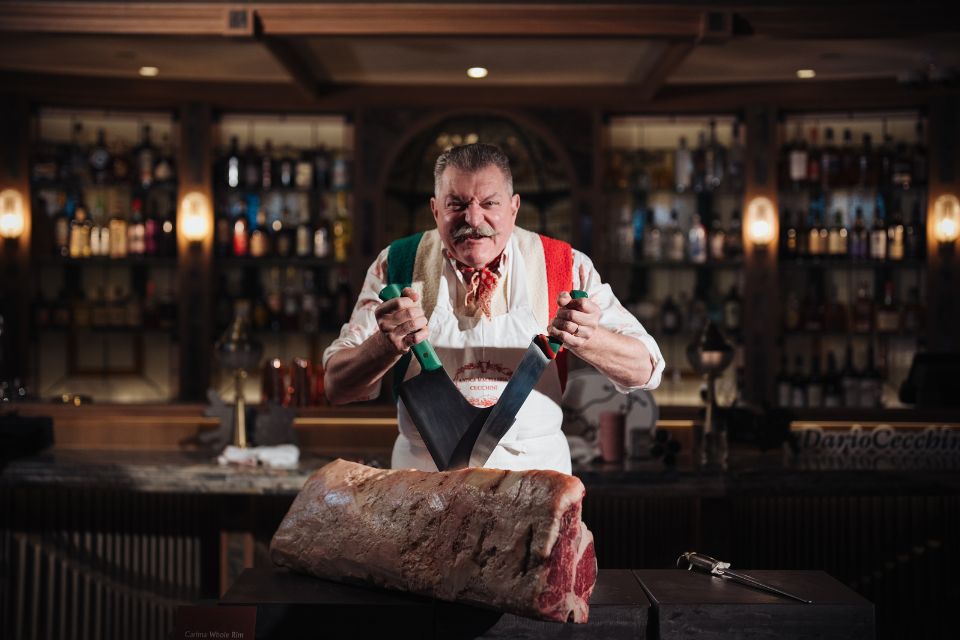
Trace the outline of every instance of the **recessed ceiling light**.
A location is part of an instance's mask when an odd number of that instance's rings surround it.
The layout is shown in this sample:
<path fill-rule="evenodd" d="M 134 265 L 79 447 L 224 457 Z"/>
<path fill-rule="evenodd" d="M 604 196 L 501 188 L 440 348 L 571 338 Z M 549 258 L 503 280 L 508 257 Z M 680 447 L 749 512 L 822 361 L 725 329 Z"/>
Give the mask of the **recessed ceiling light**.
<path fill-rule="evenodd" d="M 158 75 L 159 71 L 158 67 L 152 66 L 142 66 L 139 70 L 139 75 L 146 77 L 154 77 Z"/>
<path fill-rule="evenodd" d="M 797 77 L 801 79 L 808 79 L 813 78 L 817 75 L 813 69 L 799 69 L 796 73 Z"/>
<path fill-rule="evenodd" d="M 472 67 L 467 70 L 467 75 L 472 78 L 478 79 L 486 77 L 488 74 L 488 70 L 483 67 Z"/>

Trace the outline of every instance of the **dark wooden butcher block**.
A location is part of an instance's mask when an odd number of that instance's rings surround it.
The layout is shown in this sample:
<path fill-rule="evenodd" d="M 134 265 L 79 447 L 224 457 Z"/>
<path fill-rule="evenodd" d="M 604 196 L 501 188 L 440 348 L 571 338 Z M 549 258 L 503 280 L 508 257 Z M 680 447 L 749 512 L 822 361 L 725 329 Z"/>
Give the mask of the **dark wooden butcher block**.
<path fill-rule="evenodd" d="M 634 570 L 635 574 L 646 591 L 652 604 L 648 637 L 654 640 L 714 640 L 734 638 L 745 640 L 849 640 L 874 638 L 874 607 L 871 603 L 823 571 L 741 570 L 746 574 L 785 591 L 812 600 L 814 604 L 805 604 L 701 573 L 674 569 L 662 570 Z"/>
<path fill-rule="evenodd" d="M 271 568 L 245 570 L 219 602 L 225 605 L 257 605 L 257 640 L 283 640 L 377 637 L 414 637 L 428 639 L 509 638 L 514 639 L 566 638 L 645 639 L 649 602 L 633 574 L 628 570 L 601 570 L 591 599 L 589 623 L 581 625 L 553 623 L 386 590 L 341 584 Z"/>

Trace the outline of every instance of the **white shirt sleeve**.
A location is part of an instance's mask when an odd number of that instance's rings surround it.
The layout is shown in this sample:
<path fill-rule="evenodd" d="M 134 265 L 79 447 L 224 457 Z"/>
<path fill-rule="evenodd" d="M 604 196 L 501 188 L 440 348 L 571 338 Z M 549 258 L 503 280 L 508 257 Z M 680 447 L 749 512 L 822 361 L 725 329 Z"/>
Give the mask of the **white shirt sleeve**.
<path fill-rule="evenodd" d="M 636 317 L 621 304 L 614 294 L 610 286 L 602 281 L 590 258 L 581 252 L 573 250 L 573 279 L 574 287 L 587 292 L 590 299 L 601 308 L 602 314 L 600 325 L 610 331 L 637 339 L 644 344 L 650 354 L 653 371 L 650 378 L 645 384 L 635 387 L 624 387 L 614 382 L 614 386 L 619 392 L 624 393 L 639 389 L 653 390 L 659 386 L 665 366 L 665 362 L 656 341 L 645 329 Z"/>
<path fill-rule="evenodd" d="M 323 353 L 322 362 L 324 371 L 330 358 L 336 353 L 345 349 L 358 347 L 378 330 L 377 322 L 374 314 L 375 310 L 381 303 L 379 292 L 386 286 L 387 276 L 387 265 L 388 247 L 377 256 L 368 270 L 356 303 L 349 320 L 341 329 L 340 334 Z M 363 400 L 370 400 L 379 396 L 381 384 L 377 382 L 371 395 Z"/>

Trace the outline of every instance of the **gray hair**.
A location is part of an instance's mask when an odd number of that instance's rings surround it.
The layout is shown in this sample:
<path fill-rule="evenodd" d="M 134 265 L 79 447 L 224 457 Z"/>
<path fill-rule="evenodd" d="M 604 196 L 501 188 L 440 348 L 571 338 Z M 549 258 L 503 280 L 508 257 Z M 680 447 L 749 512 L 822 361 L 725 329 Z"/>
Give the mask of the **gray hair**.
<path fill-rule="evenodd" d="M 442 176 L 447 167 L 451 167 L 469 173 L 475 173 L 491 165 L 497 167 L 503 175 L 506 182 L 508 195 L 513 195 L 513 180 L 508 157 L 500 148 L 494 145 L 482 143 L 475 143 L 459 146 L 455 146 L 445 151 L 437 158 L 434 171 L 435 183 L 435 196 L 439 198 Z"/>

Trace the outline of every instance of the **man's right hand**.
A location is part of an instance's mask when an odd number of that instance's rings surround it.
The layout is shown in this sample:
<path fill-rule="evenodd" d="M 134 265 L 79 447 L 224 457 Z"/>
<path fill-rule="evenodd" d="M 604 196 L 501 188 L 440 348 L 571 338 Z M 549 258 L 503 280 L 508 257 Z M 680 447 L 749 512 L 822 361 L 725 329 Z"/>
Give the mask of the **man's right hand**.
<path fill-rule="evenodd" d="M 376 308 L 375 313 L 380 333 L 393 347 L 397 353 L 405 353 L 414 345 L 426 340 L 429 336 L 428 321 L 419 302 L 421 296 L 414 289 L 407 287 L 402 290 L 401 296 L 384 302 Z"/>

